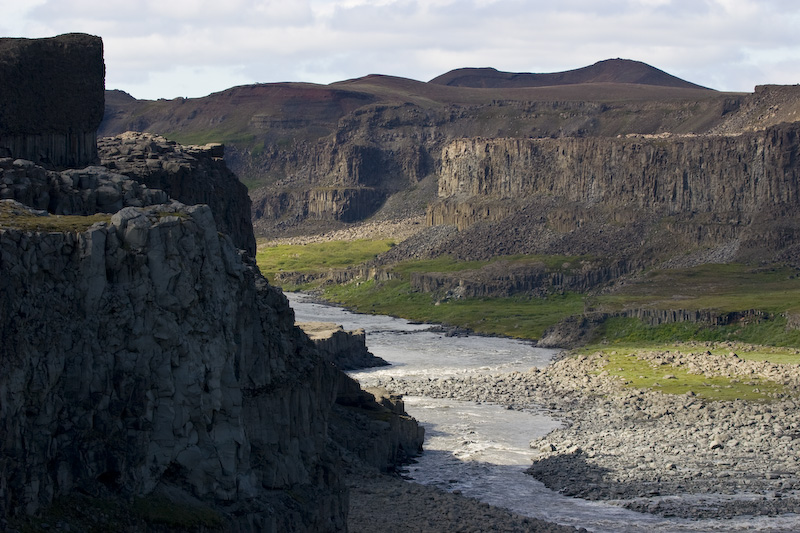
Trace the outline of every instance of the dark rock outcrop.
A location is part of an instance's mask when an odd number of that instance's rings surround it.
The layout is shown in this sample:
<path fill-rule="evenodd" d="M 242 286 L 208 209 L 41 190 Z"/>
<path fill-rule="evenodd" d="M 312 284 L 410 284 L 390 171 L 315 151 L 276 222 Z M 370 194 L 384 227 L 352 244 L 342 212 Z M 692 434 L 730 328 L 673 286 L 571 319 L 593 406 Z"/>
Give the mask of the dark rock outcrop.
<path fill-rule="evenodd" d="M 76 493 L 102 502 L 109 498 L 128 506 L 133 498 L 156 497 L 175 505 L 210 507 L 225 531 L 342 531 L 346 529 L 348 491 L 342 480 L 342 445 L 331 439 L 333 434 L 348 443 L 374 438 L 379 454 L 357 454 L 381 469 L 419 449 L 421 438 L 409 443 L 402 439 L 419 433 L 415 420 L 364 393 L 321 355 L 307 335 L 294 325 L 294 314 L 280 290 L 268 285 L 252 259 L 254 244 L 246 192 L 221 159 L 222 146 L 182 147 L 152 136 L 134 134 L 103 142 L 105 165 L 53 172 L 24 159 L 0 158 L 0 475 L 0 529 L 17 515 L 32 514 Z M 397 420 L 380 428 L 331 424 L 337 399 L 361 394 L 360 406 Z M 49 61 L 35 53 L 23 60 L 47 67 Z M 40 53 L 53 43 L 26 43 Z M 103 106 L 96 99 L 84 106 Z"/>
<path fill-rule="evenodd" d="M 1 502 L 4 513 L 29 512 L 75 489 L 97 494 L 141 495 L 172 486 L 239 516 L 240 526 L 268 530 L 341 530 L 346 506 L 345 491 L 337 480 L 336 461 L 326 450 L 328 414 L 336 396 L 336 370 L 317 355 L 312 343 L 294 324 L 294 316 L 281 292 L 268 286 L 254 265 L 243 260 L 230 239 L 217 231 L 209 207 L 176 204 L 124 209 L 82 233 L 27 232 L 11 228 L 0 229 L 4 283 L 0 297 L 2 346 L 0 350 L 3 440 Z M 293 511 L 284 492 L 290 488 L 311 504 Z"/>
<path fill-rule="evenodd" d="M 577 269 L 549 268 L 540 263 L 516 263 L 500 260 L 479 269 L 448 273 L 434 272 L 412 272 L 410 277 L 411 287 L 418 291 L 437 294 L 444 298 L 490 298 L 507 297 L 520 294 L 542 297 L 552 293 L 575 292 L 585 292 L 618 278 L 631 270 L 630 266 L 621 260 L 608 264 L 603 264 L 596 261 L 584 261 Z"/>
<path fill-rule="evenodd" d="M 424 429 L 417 424 L 415 420 L 406 414 L 401 396 L 391 394 L 384 389 L 379 387 L 362 390 L 357 381 L 342 373 L 339 382 L 338 393 L 331 423 L 331 434 L 347 461 L 373 466 L 385 472 L 393 471 L 400 464 L 407 462 L 421 452 L 424 439 Z"/>
<path fill-rule="evenodd" d="M 93 163 L 97 155 L 95 140 L 96 132 L 104 113 L 104 71 L 102 39 L 84 34 L 66 34 L 46 39 L 0 38 L 0 153 L 0 157 L 20 158 L 55 167 L 77 167 Z"/>
<path fill-rule="evenodd" d="M 0 199 L 15 200 L 25 205 L 57 215 L 90 215 L 98 213 L 113 213 L 127 206 L 139 207 L 168 202 L 169 198 L 165 192 L 159 189 L 151 189 L 136 181 L 102 167 L 98 166 L 66 170 L 60 172 L 50 171 L 30 161 L 20 159 L 0 158 Z"/>
<path fill-rule="evenodd" d="M 449 200 L 457 202 L 471 198 L 504 200 L 541 196 L 554 197 L 566 202 L 601 203 L 608 207 L 639 208 L 665 215 L 696 212 L 735 213 L 741 214 L 790 210 L 800 204 L 800 124 L 795 123 L 737 136 L 645 137 L 641 136 L 619 139 L 597 138 L 575 139 L 469 139 L 454 141 L 444 150 L 438 193 L 443 202 L 429 209 L 429 223 L 470 223 L 447 213 L 442 204 Z M 481 213 L 476 213 L 474 219 L 482 218 Z"/>
<path fill-rule="evenodd" d="M 530 253 L 579 255 L 586 254 L 623 259 L 641 266 L 691 252 L 704 253 L 707 259 L 697 256 L 696 261 L 773 260 L 795 256 L 800 237 L 800 228 L 794 215 L 800 201 L 800 123 L 791 123 L 733 136 L 636 136 L 624 138 L 504 139 L 466 139 L 452 142 L 444 151 L 438 202 L 428 208 L 428 224 L 453 224 L 462 230 L 440 248 L 465 259 L 496 255 Z"/>
<path fill-rule="evenodd" d="M 309 337 L 315 345 L 319 354 L 326 360 L 332 363 L 338 368 L 344 371 L 390 365 L 385 360 L 372 354 L 366 346 L 366 332 L 362 329 L 351 331 L 345 331 L 342 326 L 333 323 L 321 322 L 304 322 L 297 324 Z"/>
<path fill-rule="evenodd" d="M 150 188 L 163 190 L 172 198 L 187 204 L 206 204 L 210 206 L 219 229 L 230 236 L 238 247 L 248 252 L 251 256 L 255 256 L 255 240 L 250 219 L 250 201 L 246 188 L 228 168 L 223 160 L 224 146 L 216 144 L 201 146 L 183 146 L 156 135 L 128 132 L 112 138 L 103 138 L 98 141 L 98 149 L 102 165 L 139 182 Z"/>

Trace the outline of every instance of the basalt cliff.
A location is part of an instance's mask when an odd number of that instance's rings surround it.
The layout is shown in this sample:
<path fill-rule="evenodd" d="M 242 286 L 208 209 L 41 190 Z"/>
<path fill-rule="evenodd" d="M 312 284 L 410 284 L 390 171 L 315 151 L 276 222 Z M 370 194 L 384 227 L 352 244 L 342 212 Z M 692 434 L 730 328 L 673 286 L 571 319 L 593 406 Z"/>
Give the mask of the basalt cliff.
<path fill-rule="evenodd" d="M 600 182 L 613 172 L 614 190 L 606 188 L 608 197 L 623 189 L 616 205 L 646 208 L 670 187 L 676 176 L 656 177 L 668 165 L 686 162 L 704 167 L 713 159 L 722 165 L 728 156 L 750 158 L 751 139 L 738 134 L 763 130 L 800 118 L 800 90 L 796 87 L 758 86 L 753 93 L 725 93 L 699 87 L 637 61 L 609 60 L 575 71 L 546 74 L 501 73 L 492 69 L 458 69 L 426 83 L 377 75 L 325 85 L 290 83 L 243 86 L 195 99 L 139 101 L 119 92 L 109 92 L 101 133 L 109 135 L 130 129 L 158 131 L 167 136 L 205 142 L 226 140 L 228 162 L 249 186 L 256 232 L 267 237 L 332 228 L 369 218 L 378 220 L 427 214 L 429 223 L 466 223 L 471 206 L 442 205 L 456 167 L 454 147 L 473 138 L 524 143 L 539 138 L 543 160 L 514 160 L 518 166 L 543 164 L 541 177 L 554 165 L 561 165 L 556 181 L 574 171 Z M 691 180 L 698 174 L 689 169 L 682 190 L 693 187 L 691 202 L 677 196 L 672 207 L 693 209 L 720 190 L 700 192 L 705 184 Z M 661 190 L 651 194 L 635 183 L 640 173 L 658 182 Z M 486 218 L 498 219 L 518 208 L 495 204 Z M 546 151 L 564 149 L 566 159 L 585 152 L 579 163 L 558 160 Z M 490 178 L 513 183 L 516 174 L 503 177 L 499 168 Z M 697 158 L 706 141 L 713 152 Z M 734 193 L 730 190 L 716 201 L 721 205 Z M 566 188 L 580 190 L 585 183 L 576 181 Z M 485 201 L 500 198 L 487 188 Z M 541 191 L 531 191 L 529 197 L 542 199 Z M 633 153 L 635 142 L 642 146 L 640 153 Z M 558 189 L 545 196 L 559 198 Z"/>
<path fill-rule="evenodd" d="M 92 163 L 96 157 L 96 133 L 104 113 L 103 97 L 105 75 L 102 40 L 98 37 L 82 34 L 68 34 L 46 39 L 26 39 L 0 38 L 0 100 L 4 104 L 0 108 L 0 157 L 21 158 L 59 167 L 74 167 Z"/>
<path fill-rule="evenodd" d="M 108 92 L 105 118 L 100 128 L 101 135 L 115 135 L 127 130 L 155 131 L 174 139 L 195 142 L 225 142 L 230 165 L 250 186 L 256 232 L 266 235 L 285 234 L 306 227 L 330 227 L 371 217 L 387 218 L 424 213 L 425 207 L 434 198 L 442 151 L 453 140 L 468 137 L 509 137 L 615 136 L 619 134 L 706 131 L 740 106 L 743 95 L 720 93 L 692 85 L 641 63 L 624 60 L 612 60 L 566 78 L 572 84 L 543 86 L 524 85 L 483 88 L 440 79 L 425 83 L 378 74 L 328 85 L 295 83 L 265 84 L 237 87 L 202 98 L 149 101 L 140 101 L 117 91 Z M 656 84 L 636 83 L 644 79 L 654 79 Z"/>
<path fill-rule="evenodd" d="M 469 234 L 469 227 L 481 221 L 515 223 L 517 235 L 498 230 L 501 239 L 493 245 L 461 254 L 486 256 L 523 253 L 603 254 L 647 260 L 642 251 L 656 259 L 666 259 L 680 247 L 685 252 L 729 246 L 729 260 L 752 259 L 756 254 L 766 261 L 796 255 L 797 225 L 794 214 L 800 202 L 800 126 L 795 122 L 737 135 L 643 136 L 638 135 L 619 138 L 512 139 L 468 139 L 451 142 L 443 152 L 437 202 L 428 207 L 428 224 L 452 224 Z M 580 242 L 593 235 L 596 242 Z M 625 248 L 633 243 L 638 250 Z M 529 235 L 540 235 L 538 242 Z"/>
<path fill-rule="evenodd" d="M 751 93 L 724 93 L 700 87 L 639 62 L 616 59 L 568 72 L 543 74 L 505 73 L 490 69 L 458 69 L 426 82 L 376 75 L 325 85 L 290 83 L 238 87 L 202 98 L 142 102 L 120 93 L 110 94 L 101 130 L 109 133 L 131 128 L 156 129 L 175 136 L 208 141 L 239 134 L 227 147 L 231 162 L 249 184 L 255 233 L 269 237 L 326 231 L 364 220 L 424 218 L 428 228 L 359 270 L 326 274 L 336 284 L 355 277 L 379 279 L 392 275 L 386 267 L 403 260 L 449 255 L 461 260 L 484 260 L 523 255 L 567 256 L 577 259 L 566 268 L 546 267 L 540 262 L 501 261 L 477 270 L 413 275 L 411 288 L 448 297 L 483 297 L 599 290 L 651 266 L 690 267 L 706 263 L 749 262 L 800 266 L 798 208 L 798 120 L 800 116 L 800 86 L 760 85 Z M 280 273 L 282 280 L 300 282 L 304 274 Z"/>
<path fill-rule="evenodd" d="M 283 294 L 262 277 L 252 258 L 253 233 L 246 221 L 249 205 L 241 187 L 220 158 L 221 146 L 185 147 L 155 136 L 130 134 L 100 142 L 101 165 L 59 169 L 16 157 L 0 158 L 0 422 L 0 529 L 13 528 L 41 512 L 77 529 L 132 530 L 180 528 L 209 531 L 346 531 L 348 491 L 342 477 L 349 463 L 387 470 L 420 450 L 423 432 L 403 411 L 402 402 L 380 391 L 364 392 L 332 363 L 294 322 L 294 314 Z M 95 71 L 103 66 L 91 45 L 84 53 Z M 77 143 L 64 161 L 79 160 L 84 149 Z M 170 510 L 157 516 L 160 506 Z"/>

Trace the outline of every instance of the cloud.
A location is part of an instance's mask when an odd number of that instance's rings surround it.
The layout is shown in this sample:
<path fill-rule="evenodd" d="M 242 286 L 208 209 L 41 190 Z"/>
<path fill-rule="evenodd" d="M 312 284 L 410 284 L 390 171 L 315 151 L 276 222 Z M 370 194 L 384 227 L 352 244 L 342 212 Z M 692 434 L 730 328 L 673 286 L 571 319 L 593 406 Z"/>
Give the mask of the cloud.
<path fill-rule="evenodd" d="M 563 0 L 558 2 L 521 0 L 237 0 L 224 2 L 200 0 L 147 0 L 139 2 L 112 0 L 42 0 L 23 10 L 13 3 L 0 0 L 0 8 L 9 7 L 22 34 L 33 38 L 78 30 L 104 37 L 109 88 L 130 89 L 133 95 L 199 96 L 224 87 L 248 82 L 303 81 L 326 83 L 375 72 L 426 80 L 456 67 L 490 66 L 509 71 L 549 72 L 581 67 L 606 58 L 621 57 L 640 60 L 691 81 L 726 90 L 751 90 L 756 83 L 789 83 L 800 57 L 800 7 L 795 1 L 715 0 Z"/>

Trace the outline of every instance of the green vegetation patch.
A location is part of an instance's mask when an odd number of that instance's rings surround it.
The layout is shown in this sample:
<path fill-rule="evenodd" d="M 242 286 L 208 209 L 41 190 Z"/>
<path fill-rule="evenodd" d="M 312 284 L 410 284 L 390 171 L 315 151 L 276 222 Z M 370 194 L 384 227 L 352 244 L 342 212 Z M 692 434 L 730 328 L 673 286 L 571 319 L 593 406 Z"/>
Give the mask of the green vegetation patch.
<path fill-rule="evenodd" d="M 708 264 L 686 269 L 667 269 L 651 270 L 641 277 L 610 294 L 593 299 L 592 304 L 600 309 L 611 311 L 639 307 L 658 309 L 707 309 L 726 312 L 756 309 L 769 313 L 778 313 L 800 310 L 800 273 L 797 269 L 785 266 L 757 267 L 734 263 L 730 264 Z"/>
<path fill-rule="evenodd" d="M 635 318 L 612 317 L 608 319 L 600 326 L 595 334 L 595 340 L 614 345 L 619 344 L 623 345 L 636 344 L 657 345 L 688 341 L 713 342 L 736 342 L 770 346 L 780 346 L 800 348 L 800 331 L 787 327 L 787 319 L 782 316 L 766 316 L 756 320 L 746 320 L 727 325 L 717 326 L 703 323 L 685 322 L 670 323 L 653 326 Z"/>
<path fill-rule="evenodd" d="M 595 332 L 595 341 L 612 345 L 637 344 L 659 345 L 685 341 L 732 342 L 800 348 L 800 331 L 788 326 L 787 315 L 800 315 L 800 270 L 784 266 L 757 267 L 741 264 L 711 264 L 685 269 L 654 269 L 630 280 L 613 291 L 592 295 L 552 294 L 546 298 L 533 298 L 523 295 L 507 298 L 450 298 L 448 294 L 423 293 L 410 288 L 412 273 L 450 273 L 490 277 L 506 268 L 528 267 L 567 274 L 580 271 L 599 259 L 589 256 L 553 256 L 531 255 L 502 256 L 482 261 L 460 261 L 448 254 L 433 259 L 404 261 L 386 268 L 396 278 L 387 282 L 351 282 L 338 287 L 327 287 L 323 295 L 333 302 L 365 312 L 387 314 L 420 321 L 439 322 L 472 329 L 477 332 L 535 339 L 540 337 L 547 328 L 570 316 L 579 316 L 588 311 L 612 314 L 631 309 L 701 311 L 710 317 L 742 312 L 742 316 L 723 326 L 700 322 L 677 322 L 652 326 L 639 319 L 615 317 L 605 320 Z M 271 281 L 278 272 L 296 272 L 302 274 L 323 274 L 332 269 L 346 269 L 368 261 L 392 247 L 392 241 L 361 240 L 352 242 L 341 241 L 303 245 L 261 246 L 257 255 L 258 266 Z M 283 286 L 288 290 L 318 289 L 322 281 L 312 281 L 303 285 Z"/>
<path fill-rule="evenodd" d="M 640 347 L 629 346 L 601 350 L 605 364 L 597 373 L 604 371 L 621 381 L 624 386 L 631 388 L 652 390 L 667 394 L 678 395 L 692 393 L 700 398 L 710 401 L 740 400 L 753 401 L 771 401 L 774 397 L 786 394 L 788 390 L 781 384 L 758 377 L 734 378 L 723 376 L 712 376 L 690 372 L 684 368 L 667 364 L 658 364 L 636 356 L 646 351 Z M 656 348 L 663 351 L 664 345 Z"/>
<path fill-rule="evenodd" d="M 305 273 L 322 272 L 332 269 L 341 269 L 361 264 L 390 249 L 395 244 L 390 240 L 358 240 L 354 241 L 335 241 L 302 245 L 285 245 L 269 246 L 261 243 L 257 250 L 256 261 L 263 275 L 272 281 L 276 272 L 301 272 Z"/>
<path fill-rule="evenodd" d="M 110 222 L 111 214 L 102 213 L 88 216 L 66 215 L 40 215 L 34 214 L 29 211 L 22 211 L 0 203 L 0 227 L 18 229 L 26 231 L 55 232 L 83 232 L 97 222 Z"/>
<path fill-rule="evenodd" d="M 372 281 L 327 287 L 324 292 L 325 299 L 354 309 L 360 312 L 398 316 L 417 321 L 439 323 L 468 328 L 481 334 L 495 334 L 528 339 L 540 338 L 548 327 L 569 316 L 580 312 L 583 308 L 582 296 L 574 294 L 554 295 L 547 298 L 531 298 L 525 297 L 456 299 L 438 302 L 433 295 L 414 291 L 407 280 L 394 280 L 380 284 Z"/>

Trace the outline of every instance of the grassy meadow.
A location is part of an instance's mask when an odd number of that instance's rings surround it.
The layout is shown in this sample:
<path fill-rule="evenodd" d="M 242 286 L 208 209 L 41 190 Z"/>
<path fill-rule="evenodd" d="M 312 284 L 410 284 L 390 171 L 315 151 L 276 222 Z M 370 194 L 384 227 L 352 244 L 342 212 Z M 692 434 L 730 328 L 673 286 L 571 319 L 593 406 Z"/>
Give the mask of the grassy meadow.
<path fill-rule="evenodd" d="M 384 282 L 357 280 L 340 285 L 319 283 L 300 288 L 316 290 L 325 299 L 360 312 L 398 316 L 417 321 L 439 323 L 466 328 L 475 332 L 536 340 L 550 327 L 571 316 L 582 317 L 587 310 L 608 316 L 601 322 L 588 346 L 575 353 L 602 352 L 608 361 L 605 370 L 626 386 L 656 390 L 670 394 L 692 393 L 706 400 L 741 399 L 763 401 L 783 392 L 783 385 L 754 378 L 744 382 L 721 376 L 705 376 L 670 367 L 670 379 L 664 379 L 665 369 L 653 367 L 635 354 L 650 350 L 679 349 L 680 343 L 699 342 L 708 347 L 741 343 L 752 347 L 739 354 L 741 358 L 795 364 L 800 363 L 800 330 L 788 327 L 788 317 L 800 314 L 800 276 L 796 270 L 786 267 L 756 267 L 740 264 L 711 264 L 682 269 L 653 269 L 637 276 L 613 290 L 595 294 L 552 294 L 540 298 L 520 295 L 506 298 L 447 298 L 440 294 L 425 293 L 412 289 L 410 278 L 413 272 L 454 272 L 476 270 L 496 261 L 545 264 L 548 268 L 569 270 L 587 258 L 573 257 L 512 256 L 483 261 L 461 262 L 447 256 L 429 260 L 406 261 L 389 267 L 393 279 Z M 372 259 L 393 245 L 388 240 L 320 243 L 298 246 L 260 246 L 257 260 L 261 269 L 268 277 L 280 271 L 319 272 L 356 266 Z M 707 323 L 679 322 L 651 325 L 639 319 L 614 316 L 631 309 L 660 310 L 700 310 L 719 315 L 727 313 L 745 313 L 745 317 L 726 325 L 713 326 Z M 283 287 L 294 291 L 299 287 Z"/>

